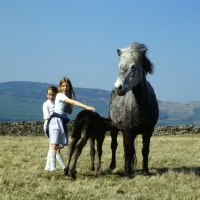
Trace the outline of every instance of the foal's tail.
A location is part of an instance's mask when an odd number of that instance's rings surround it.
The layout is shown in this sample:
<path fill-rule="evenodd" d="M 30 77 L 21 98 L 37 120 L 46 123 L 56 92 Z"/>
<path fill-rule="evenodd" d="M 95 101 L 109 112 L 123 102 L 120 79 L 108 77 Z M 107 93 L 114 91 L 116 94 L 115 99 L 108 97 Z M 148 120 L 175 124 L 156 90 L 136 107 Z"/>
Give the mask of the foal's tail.
<path fill-rule="evenodd" d="M 132 141 L 133 143 L 133 152 L 134 150 L 133 154 L 132 161 L 131 164 L 132 162 L 132 168 L 135 169 L 137 164 L 136 150 L 135 149 L 134 140 Z M 123 136 L 123 140 L 124 154 L 124 159 L 126 155 L 125 146 L 127 142 L 128 144 L 128 140 L 126 134 L 123 132 L 122 131 Z"/>

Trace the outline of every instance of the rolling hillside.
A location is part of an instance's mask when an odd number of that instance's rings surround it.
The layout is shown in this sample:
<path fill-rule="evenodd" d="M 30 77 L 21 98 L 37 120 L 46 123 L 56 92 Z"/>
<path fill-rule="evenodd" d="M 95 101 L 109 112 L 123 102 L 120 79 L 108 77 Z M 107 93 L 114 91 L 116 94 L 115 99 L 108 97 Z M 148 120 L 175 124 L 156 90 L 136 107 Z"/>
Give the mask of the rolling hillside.
<path fill-rule="evenodd" d="M 159 119 L 159 124 L 162 125 L 168 124 L 171 125 L 178 125 L 176 124 L 184 125 L 195 124 L 193 125 L 199 126 L 200 124 L 200 101 L 189 102 L 185 104 L 179 103 L 181 102 L 176 102 L 168 101 L 164 102 L 160 101 L 159 104 L 159 110 L 160 114 Z"/>
<path fill-rule="evenodd" d="M 25 81 L 21 82 L 17 81 L 10 82 L 0 83 L 0 122 L 13 121 L 25 121 L 42 120 L 42 105 L 46 98 L 46 91 L 47 87 L 52 84 L 46 83 L 31 82 Z M 157 125 L 189 125 L 193 124 L 196 126 L 200 126 L 200 101 L 192 102 L 188 102 L 187 104 L 183 104 L 179 102 L 167 101 L 162 101 L 158 100 L 159 105 L 160 115 Z M 76 93 L 77 100 L 95 107 L 98 113 L 102 116 L 107 117 L 108 115 L 109 104 L 111 91 L 96 89 L 81 88 L 75 87 L 74 89 Z M 76 115 L 81 109 L 75 107 L 73 113 L 69 118 L 74 119 Z"/>

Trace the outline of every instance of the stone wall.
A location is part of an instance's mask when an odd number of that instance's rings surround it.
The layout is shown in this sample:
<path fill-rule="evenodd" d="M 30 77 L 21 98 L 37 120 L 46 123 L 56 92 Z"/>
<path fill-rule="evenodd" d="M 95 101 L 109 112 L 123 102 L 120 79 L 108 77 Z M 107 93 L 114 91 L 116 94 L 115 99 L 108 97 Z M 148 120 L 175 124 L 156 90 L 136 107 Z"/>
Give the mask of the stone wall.
<path fill-rule="evenodd" d="M 43 126 L 44 121 L 25 121 L 21 122 L 4 122 L 0 123 L 0 135 L 6 135 L 25 136 L 39 136 L 44 135 Z M 183 134 L 200 134 L 200 127 L 196 127 L 192 125 L 188 126 L 155 126 L 154 135 L 169 135 L 174 134 L 172 135 Z M 69 136 L 72 133 L 74 125 L 74 121 L 72 119 L 68 124 Z M 109 133 L 108 131 L 107 136 Z"/>
<path fill-rule="evenodd" d="M 199 126 L 187 125 L 180 125 L 178 126 L 155 126 L 154 133 L 152 134 L 157 135 L 170 135 L 187 134 L 200 134 L 200 128 Z"/>
<path fill-rule="evenodd" d="M 39 136 L 44 135 L 44 132 L 43 127 L 44 121 L 23 121 L 21 122 L 4 122 L 0 123 L 0 135 L 9 135 L 26 136 Z M 70 135 L 73 130 L 74 125 L 74 121 L 72 119 L 68 124 L 68 128 Z"/>

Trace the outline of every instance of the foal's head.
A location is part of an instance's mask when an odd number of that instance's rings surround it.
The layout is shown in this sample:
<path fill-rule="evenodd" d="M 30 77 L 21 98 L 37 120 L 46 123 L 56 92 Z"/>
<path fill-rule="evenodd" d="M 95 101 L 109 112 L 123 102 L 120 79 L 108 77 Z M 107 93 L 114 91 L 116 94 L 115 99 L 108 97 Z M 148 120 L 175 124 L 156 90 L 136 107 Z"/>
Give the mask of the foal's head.
<path fill-rule="evenodd" d="M 110 118 L 107 118 L 101 117 L 102 123 L 101 128 L 103 132 L 115 130 L 113 129 L 116 129 L 116 126 L 115 125 Z"/>
<path fill-rule="evenodd" d="M 147 48 L 144 44 L 134 43 L 129 46 L 129 47 L 122 49 L 117 49 L 117 51 L 119 58 L 119 66 L 118 64 L 119 70 L 119 74 L 117 80 L 114 85 L 114 88 L 118 95 L 122 96 L 123 95 L 132 88 L 137 86 L 142 82 L 146 75 L 148 73 L 152 74 L 153 72 L 153 65 L 150 61 L 146 56 Z"/>

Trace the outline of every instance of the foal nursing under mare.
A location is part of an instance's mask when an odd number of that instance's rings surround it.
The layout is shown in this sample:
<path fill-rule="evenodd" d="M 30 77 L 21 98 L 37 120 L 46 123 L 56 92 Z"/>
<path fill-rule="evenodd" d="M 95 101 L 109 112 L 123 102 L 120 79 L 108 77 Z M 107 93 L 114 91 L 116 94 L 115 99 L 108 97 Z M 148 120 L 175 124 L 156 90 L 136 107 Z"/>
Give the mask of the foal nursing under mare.
<path fill-rule="evenodd" d="M 94 171 L 95 169 L 94 165 L 95 151 L 95 139 L 97 142 L 97 168 L 96 170 L 99 175 L 101 172 L 101 162 L 102 150 L 102 146 L 105 136 L 106 131 L 110 131 L 116 128 L 110 119 L 101 117 L 98 113 L 92 111 L 86 110 L 82 110 L 76 117 L 74 123 L 74 130 L 72 136 L 72 140 L 69 146 L 68 153 L 68 161 L 65 169 L 64 170 L 64 174 L 68 176 L 68 171 L 73 179 L 76 179 L 76 172 L 75 172 L 77 160 L 81 153 L 83 148 L 86 144 L 89 138 L 90 147 L 91 165 L 91 170 Z M 74 154 L 72 166 L 69 171 L 70 163 L 73 155 Z"/>
<path fill-rule="evenodd" d="M 138 134 L 142 134 L 143 145 L 142 150 L 143 161 L 142 164 L 142 170 L 144 174 L 149 174 L 148 163 L 149 147 L 150 143 L 150 139 L 154 130 L 154 127 L 158 120 L 159 112 L 156 96 L 152 87 L 146 79 L 146 74 L 153 74 L 153 65 L 147 57 L 146 55 L 147 51 L 147 47 L 144 44 L 134 43 L 128 47 L 117 51 L 119 58 L 119 75 L 114 85 L 114 88 L 111 95 L 109 114 L 109 116 L 116 126 L 118 130 L 113 130 L 110 132 L 112 140 L 111 144 L 112 156 L 112 160 L 110 165 L 110 169 L 114 169 L 116 166 L 116 162 L 115 158 L 117 146 L 117 134 L 119 129 L 123 134 L 124 149 L 125 161 L 124 165 L 125 175 L 128 178 L 132 178 L 132 165 L 134 162 L 135 153 L 134 140 Z"/>

